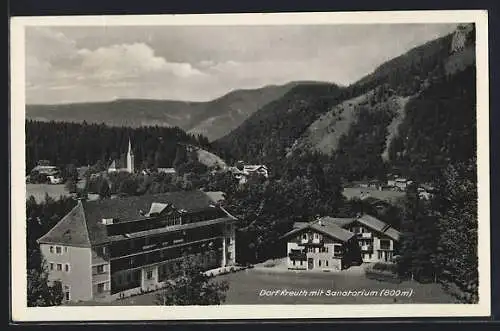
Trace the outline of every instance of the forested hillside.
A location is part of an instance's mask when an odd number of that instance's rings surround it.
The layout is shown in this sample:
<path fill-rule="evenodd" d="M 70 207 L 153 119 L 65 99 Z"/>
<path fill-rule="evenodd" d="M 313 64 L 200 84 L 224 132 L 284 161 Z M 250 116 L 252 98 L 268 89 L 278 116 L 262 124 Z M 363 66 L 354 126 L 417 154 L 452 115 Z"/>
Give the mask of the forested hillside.
<path fill-rule="evenodd" d="M 476 75 L 474 67 L 469 67 L 465 71 L 459 72 L 452 76 L 445 76 L 438 82 L 432 85 L 418 96 L 410 100 L 406 108 L 406 116 L 399 128 L 399 136 L 392 141 L 389 150 L 390 160 L 393 165 L 405 170 L 410 176 L 419 177 L 423 180 L 434 180 L 448 164 L 453 163 L 465 162 L 475 156 L 476 148 L 476 92 L 475 79 Z"/>
<path fill-rule="evenodd" d="M 218 145 L 230 151 L 233 156 L 252 162 L 264 162 L 270 164 L 278 164 L 284 161 L 286 153 L 293 143 L 317 117 L 328 110 L 339 101 L 341 88 L 334 84 L 320 83 L 303 83 L 296 86 L 281 98 L 266 105 L 254 114 L 234 131 L 217 141 Z"/>
<path fill-rule="evenodd" d="M 273 165 L 275 169 L 281 169 L 294 154 L 295 159 L 308 152 L 319 152 L 329 156 L 342 176 L 351 180 L 382 177 L 392 171 L 413 175 L 418 171 L 426 176 L 421 180 L 431 180 L 447 160 L 463 160 L 471 156 L 475 141 L 468 138 L 475 135 L 474 32 L 473 28 L 468 32 L 463 45 L 456 45 L 455 40 L 456 33 L 431 41 L 385 63 L 351 86 L 328 88 L 324 85 L 298 86 L 281 98 L 261 108 L 239 127 L 215 143 L 226 148 L 236 158 Z M 460 152 L 455 148 L 466 140 L 464 151 Z"/>
<path fill-rule="evenodd" d="M 207 137 L 188 134 L 181 129 L 154 126 L 137 128 L 111 127 L 105 125 L 51 122 L 26 121 L 26 168 L 29 172 L 36 164 L 39 159 L 48 160 L 54 164 L 59 165 L 73 164 L 77 166 L 90 165 L 100 162 L 107 165 L 111 159 L 119 158 L 121 154 L 126 152 L 130 138 L 135 157 L 136 167 L 149 166 L 170 167 L 176 155 L 176 144 L 180 142 L 189 143 L 207 148 L 209 144 Z"/>

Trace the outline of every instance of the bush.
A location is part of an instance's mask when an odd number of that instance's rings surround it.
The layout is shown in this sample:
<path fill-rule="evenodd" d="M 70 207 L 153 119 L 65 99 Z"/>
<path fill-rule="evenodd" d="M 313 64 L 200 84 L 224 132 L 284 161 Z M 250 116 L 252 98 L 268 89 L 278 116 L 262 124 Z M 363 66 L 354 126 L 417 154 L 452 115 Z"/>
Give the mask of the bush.
<path fill-rule="evenodd" d="M 272 260 L 273 261 L 267 261 L 262 265 L 267 268 L 268 268 L 276 266 L 277 262 L 276 264 L 276 261 Z"/>
<path fill-rule="evenodd" d="M 393 273 L 396 273 L 397 269 L 397 265 L 395 264 L 389 263 L 385 263 L 377 262 L 372 266 L 373 270 L 381 271 L 385 271 Z"/>

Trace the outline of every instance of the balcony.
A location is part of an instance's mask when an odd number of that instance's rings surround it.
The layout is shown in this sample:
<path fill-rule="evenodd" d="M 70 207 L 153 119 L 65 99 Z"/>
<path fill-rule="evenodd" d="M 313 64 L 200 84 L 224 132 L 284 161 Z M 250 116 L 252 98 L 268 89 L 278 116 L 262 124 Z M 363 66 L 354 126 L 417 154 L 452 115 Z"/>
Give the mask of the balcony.
<path fill-rule="evenodd" d="M 362 245 L 361 247 L 361 251 L 371 251 L 373 250 L 373 246 L 371 245 Z"/>
<path fill-rule="evenodd" d="M 301 244 L 304 245 L 316 246 L 320 246 L 324 244 L 324 241 L 325 240 L 316 238 L 317 239 L 301 239 Z"/>
<path fill-rule="evenodd" d="M 307 259 L 306 253 L 304 251 L 296 250 L 291 250 L 291 251 L 288 255 L 291 260 L 306 261 Z"/>

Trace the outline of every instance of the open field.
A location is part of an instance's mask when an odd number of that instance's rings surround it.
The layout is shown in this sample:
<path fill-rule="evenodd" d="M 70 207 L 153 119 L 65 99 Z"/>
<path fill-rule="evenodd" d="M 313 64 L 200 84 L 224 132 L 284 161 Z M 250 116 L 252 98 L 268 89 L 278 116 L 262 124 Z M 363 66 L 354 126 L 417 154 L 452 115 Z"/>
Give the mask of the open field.
<path fill-rule="evenodd" d="M 390 201 L 400 198 L 405 196 L 405 192 L 397 191 L 385 190 L 381 191 L 371 188 L 347 187 L 343 189 L 343 194 L 346 198 L 350 199 L 355 197 L 359 198 L 362 192 L 367 193 L 372 197 L 383 200 Z"/>
<path fill-rule="evenodd" d="M 61 195 L 62 196 L 66 196 L 70 194 L 66 189 L 64 184 L 59 184 L 55 185 L 49 184 L 26 184 L 26 197 L 34 196 L 36 201 L 39 203 L 44 201 L 46 193 L 51 197 L 55 199 L 59 199 Z"/>
<path fill-rule="evenodd" d="M 454 299 L 449 295 L 437 284 L 423 284 L 407 281 L 397 284 L 369 279 L 365 277 L 363 273 L 346 271 L 335 273 L 281 271 L 271 270 L 267 271 L 260 268 L 255 268 L 216 277 L 215 280 L 227 280 L 230 286 L 225 303 L 229 305 L 234 304 L 379 304 L 402 303 L 453 303 Z M 152 292 L 108 303 L 79 303 L 83 305 L 154 305 L 156 293 Z M 262 290 L 272 291 L 276 290 L 303 291 L 311 294 L 299 296 L 281 295 L 261 295 Z M 360 295 L 341 296 L 341 294 L 333 295 L 333 291 L 350 291 L 357 291 L 372 292 L 372 296 Z M 384 295 L 385 290 L 401 290 L 400 296 L 392 295 Z M 324 290 L 322 295 L 314 295 L 311 291 L 320 291 Z M 408 294 L 402 297 L 403 292 Z"/>
<path fill-rule="evenodd" d="M 32 195 L 38 203 L 45 201 L 45 196 L 46 192 L 51 198 L 58 199 L 62 196 L 68 196 L 69 192 L 66 189 L 64 184 L 55 184 L 57 185 L 49 184 L 26 184 L 26 198 L 28 198 Z M 84 185 L 83 181 L 78 182 L 78 187 L 82 188 Z"/>

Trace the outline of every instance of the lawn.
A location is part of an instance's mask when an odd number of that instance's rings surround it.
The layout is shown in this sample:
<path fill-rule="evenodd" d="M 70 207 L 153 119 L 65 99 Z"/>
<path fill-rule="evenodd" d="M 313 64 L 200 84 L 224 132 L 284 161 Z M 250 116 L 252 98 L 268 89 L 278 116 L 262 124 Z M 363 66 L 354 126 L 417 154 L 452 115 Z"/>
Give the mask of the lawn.
<path fill-rule="evenodd" d="M 70 194 L 66 189 L 64 184 L 50 185 L 52 184 L 26 184 L 26 197 L 34 196 L 35 200 L 39 203 L 44 201 L 46 193 L 51 197 L 58 200 L 61 196 L 66 196 Z"/>
<path fill-rule="evenodd" d="M 251 269 L 219 276 L 215 280 L 228 280 L 230 285 L 225 304 L 368 304 L 413 303 L 453 303 L 454 299 L 450 295 L 446 294 L 438 284 L 420 284 L 416 282 L 405 282 L 397 284 L 368 279 L 363 275 L 352 274 L 348 272 L 337 273 L 280 272 Z M 145 294 L 108 303 L 80 303 L 84 305 L 154 305 L 155 293 Z M 411 297 L 384 295 L 365 296 L 361 295 L 341 296 L 340 292 L 337 296 L 330 295 L 335 291 L 366 291 L 362 293 L 375 291 L 379 294 L 383 290 L 412 290 Z M 305 291 L 309 293 L 313 291 L 324 290 L 322 295 L 293 296 L 279 295 L 266 296 L 260 295 L 262 290 L 286 290 L 291 291 Z"/>
<path fill-rule="evenodd" d="M 343 195 L 347 198 L 350 199 L 355 197 L 359 198 L 362 192 L 369 193 L 370 196 L 382 200 L 391 201 L 395 199 L 400 198 L 405 196 L 405 192 L 397 191 L 385 190 L 381 191 L 371 188 L 346 187 L 343 191 Z"/>
<path fill-rule="evenodd" d="M 46 193 L 51 197 L 57 200 L 62 196 L 68 196 L 69 194 L 68 190 L 66 189 L 64 184 L 26 184 L 26 198 L 28 198 L 32 195 L 38 203 L 45 201 L 45 195 Z M 81 180 L 78 184 L 78 188 L 83 188 L 85 183 Z"/>

